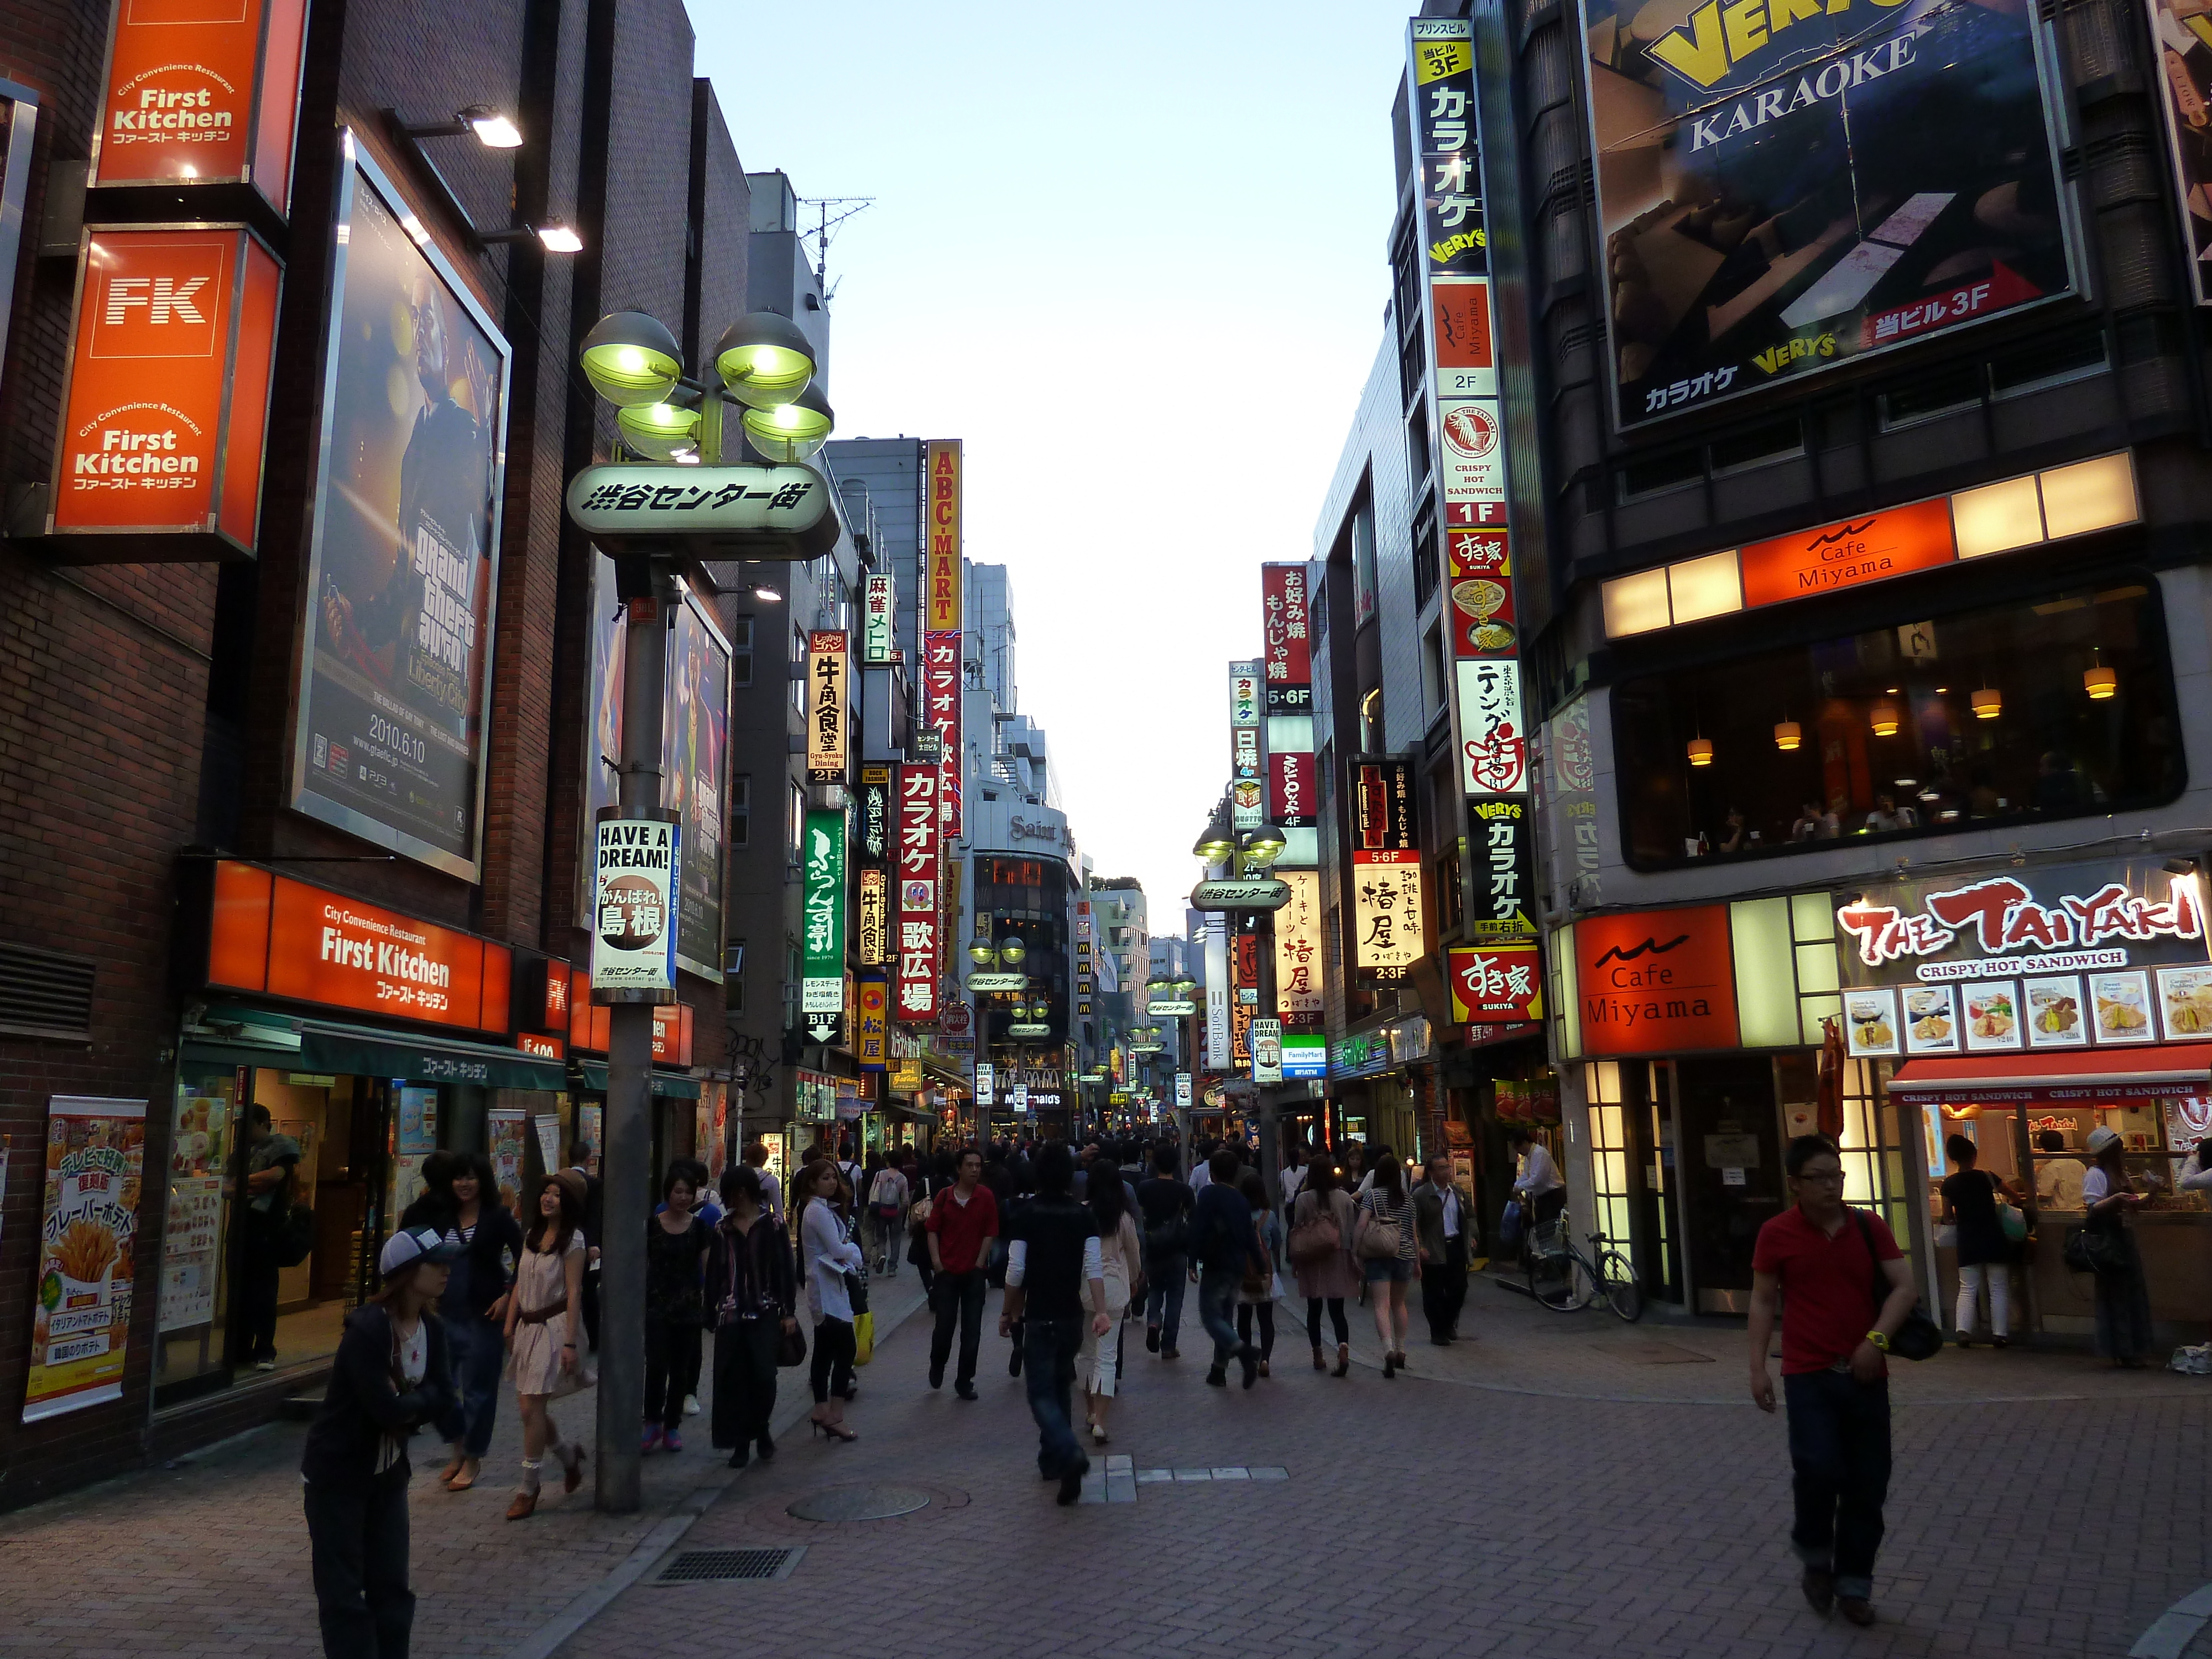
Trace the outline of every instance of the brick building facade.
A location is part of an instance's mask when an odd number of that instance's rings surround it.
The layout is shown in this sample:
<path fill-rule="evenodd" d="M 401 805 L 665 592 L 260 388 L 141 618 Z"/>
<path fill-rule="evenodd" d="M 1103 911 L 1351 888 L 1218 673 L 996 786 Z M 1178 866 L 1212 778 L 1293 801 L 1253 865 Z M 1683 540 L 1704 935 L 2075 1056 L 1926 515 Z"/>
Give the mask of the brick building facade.
<path fill-rule="evenodd" d="M 582 963 L 587 950 L 574 915 L 592 659 L 592 550 L 562 514 L 566 477 L 609 452 L 613 424 L 573 367 L 580 336 L 605 312 L 645 310 L 678 331 L 690 367 L 744 308 L 749 187 L 713 88 L 692 75 L 693 37 L 680 0 L 484 0 L 461 17 L 426 0 L 360 0 L 308 7 L 289 214 L 280 216 L 234 185 L 205 204 L 185 191 L 95 189 L 75 210 L 101 106 L 110 7 L 33 0 L 0 18 L 0 76 L 35 93 L 39 111 L 13 303 L 0 362 L 0 468 L 8 530 L 0 550 L 0 1129 L 11 1148 L 0 1200 L 0 1507 L 10 1506 L 263 1419 L 311 1379 L 312 1364 L 257 1377 L 234 1352 L 180 1389 L 156 1390 L 155 1322 L 163 1285 L 162 1170 L 168 1167 L 183 1022 L 205 1002 L 188 948 L 206 929 L 204 872 L 220 854 L 507 948 L 521 988 L 538 960 Z M 349 142 L 380 169 L 511 351 L 477 876 L 469 880 L 291 810 L 295 724 L 331 334 L 332 228 Z M 283 262 L 257 544 L 234 562 L 97 563 L 42 535 L 70 353 L 78 226 L 242 217 Z M 120 1397 L 24 1425 L 50 1100 L 78 1096 L 149 1102 L 131 1320 Z M 690 1052 L 665 1069 L 711 1077 L 722 1060 L 722 986 L 686 975 Z M 476 104 L 509 112 L 524 136 L 519 149 L 398 134 Z M 444 1097 L 445 1144 L 479 1147 L 496 1087 Z M 482 232 L 560 220 L 582 239 L 573 257 L 477 240 Z M 688 1097 L 672 1093 L 655 1145 L 663 1158 L 692 1146 Z M 517 1006 L 503 1041 L 542 1024 Z M 726 634 L 734 609 L 707 597 Z"/>

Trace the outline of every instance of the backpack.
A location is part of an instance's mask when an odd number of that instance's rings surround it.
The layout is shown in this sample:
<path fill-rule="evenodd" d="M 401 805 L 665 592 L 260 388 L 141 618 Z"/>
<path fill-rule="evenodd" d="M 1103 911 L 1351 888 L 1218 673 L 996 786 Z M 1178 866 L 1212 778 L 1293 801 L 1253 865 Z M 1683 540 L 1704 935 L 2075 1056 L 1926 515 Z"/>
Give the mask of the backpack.
<path fill-rule="evenodd" d="M 274 1218 L 270 1233 L 270 1257 L 279 1267 L 287 1268 L 300 1265 L 312 1255 L 315 1240 L 314 1211 L 309 1206 L 295 1204 L 280 1218 Z"/>

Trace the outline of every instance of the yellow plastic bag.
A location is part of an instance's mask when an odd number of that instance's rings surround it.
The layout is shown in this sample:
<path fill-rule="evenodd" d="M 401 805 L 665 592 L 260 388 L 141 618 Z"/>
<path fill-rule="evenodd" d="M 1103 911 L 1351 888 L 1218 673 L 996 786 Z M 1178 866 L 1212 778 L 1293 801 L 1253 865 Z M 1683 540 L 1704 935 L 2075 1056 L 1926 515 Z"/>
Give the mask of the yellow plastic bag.
<path fill-rule="evenodd" d="M 866 1365 L 872 1357 L 873 1340 L 873 1322 L 872 1310 L 857 1313 L 854 1322 L 856 1347 L 855 1365 Z"/>

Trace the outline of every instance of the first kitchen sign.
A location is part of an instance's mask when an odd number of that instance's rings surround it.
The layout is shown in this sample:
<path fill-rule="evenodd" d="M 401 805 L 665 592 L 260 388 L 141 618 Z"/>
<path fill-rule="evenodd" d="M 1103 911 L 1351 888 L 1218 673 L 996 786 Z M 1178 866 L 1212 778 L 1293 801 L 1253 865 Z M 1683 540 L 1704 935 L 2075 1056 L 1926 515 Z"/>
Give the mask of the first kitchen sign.
<path fill-rule="evenodd" d="M 83 538 L 61 555 L 70 562 L 198 560 L 251 555 L 256 544 L 267 406 L 281 276 L 277 260 L 252 233 L 236 225 L 145 229 L 88 228 L 81 259 L 69 379 L 46 527 L 49 538 Z"/>
<path fill-rule="evenodd" d="M 672 816 L 616 816 L 611 812 L 598 820 L 595 855 L 594 915 L 591 974 L 595 1002 L 670 1000 L 677 986 L 675 902 L 680 890 L 681 823 Z"/>

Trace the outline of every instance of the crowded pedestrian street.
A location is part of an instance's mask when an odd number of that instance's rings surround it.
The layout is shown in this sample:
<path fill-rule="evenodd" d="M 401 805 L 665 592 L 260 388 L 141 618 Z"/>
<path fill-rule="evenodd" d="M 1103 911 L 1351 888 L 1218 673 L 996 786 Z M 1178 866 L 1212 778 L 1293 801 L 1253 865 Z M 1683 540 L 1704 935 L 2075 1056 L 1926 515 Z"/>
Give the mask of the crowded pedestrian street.
<path fill-rule="evenodd" d="M 549 1504 L 526 1534 L 501 1522 L 503 1487 L 453 1498 L 418 1480 L 411 1497 L 418 1655 L 648 1656 L 687 1650 L 707 1632 L 754 1650 L 866 1657 L 890 1640 L 945 1653 L 1754 1656 L 1894 1655 L 2120 1656 L 2212 1577 L 2207 1489 L 2189 1449 L 2204 1423 L 2201 1379 L 2114 1375 L 2072 1357 L 1976 1351 L 1916 1368 L 1896 1386 L 1897 1462 L 1878 1631 L 1861 1633 L 1812 1619 L 1796 1587 L 1782 1427 L 1755 1412 L 1741 1387 L 1741 1339 L 1585 1313 L 1561 1317 L 1491 1284 L 1475 1285 L 1459 1345 L 1415 1347 L 1407 1374 L 1386 1384 L 1370 1330 L 1346 1379 L 1313 1372 L 1287 1305 L 1270 1376 L 1249 1393 L 1205 1389 L 1199 1361 L 1162 1362 L 1130 1331 L 1110 1451 L 1136 1473 L 1129 1490 L 1059 1509 L 1033 1469 L 1034 1435 L 1002 1341 L 987 1339 L 977 1403 L 927 1387 L 927 1322 L 910 1282 L 882 1314 L 886 1328 L 848 1414 L 862 1437 L 850 1447 L 803 1437 L 804 1403 L 784 1403 L 775 1462 L 733 1474 L 708 1449 L 647 1460 L 647 1504 L 633 1516 L 602 1516 L 575 1500 Z M 292 1510 L 301 1431 L 280 1425 L 0 1523 L 0 1651 L 74 1659 L 131 1654 L 282 1656 L 313 1649 L 306 1545 Z M 40 1564 L 131 1553 L 131 1571 L 61 1606 L 42 1593 Z M 720 1552 L 803 1552 L 762 1580 L 667 1579 L 693 1557 Z M 792 1510 L 825 1500 L 910 1510 L 878 1520 L 807 1520 Z"/>
<path fill-rule="evenodd" d="M 808 1656 L 2212 1658 L 2212 0 L 1281 0 L 1257 8 L 608 0 L 20 0 L 0 8 L 0 1659 L 649 1659 L 728 1650 Z"/>

